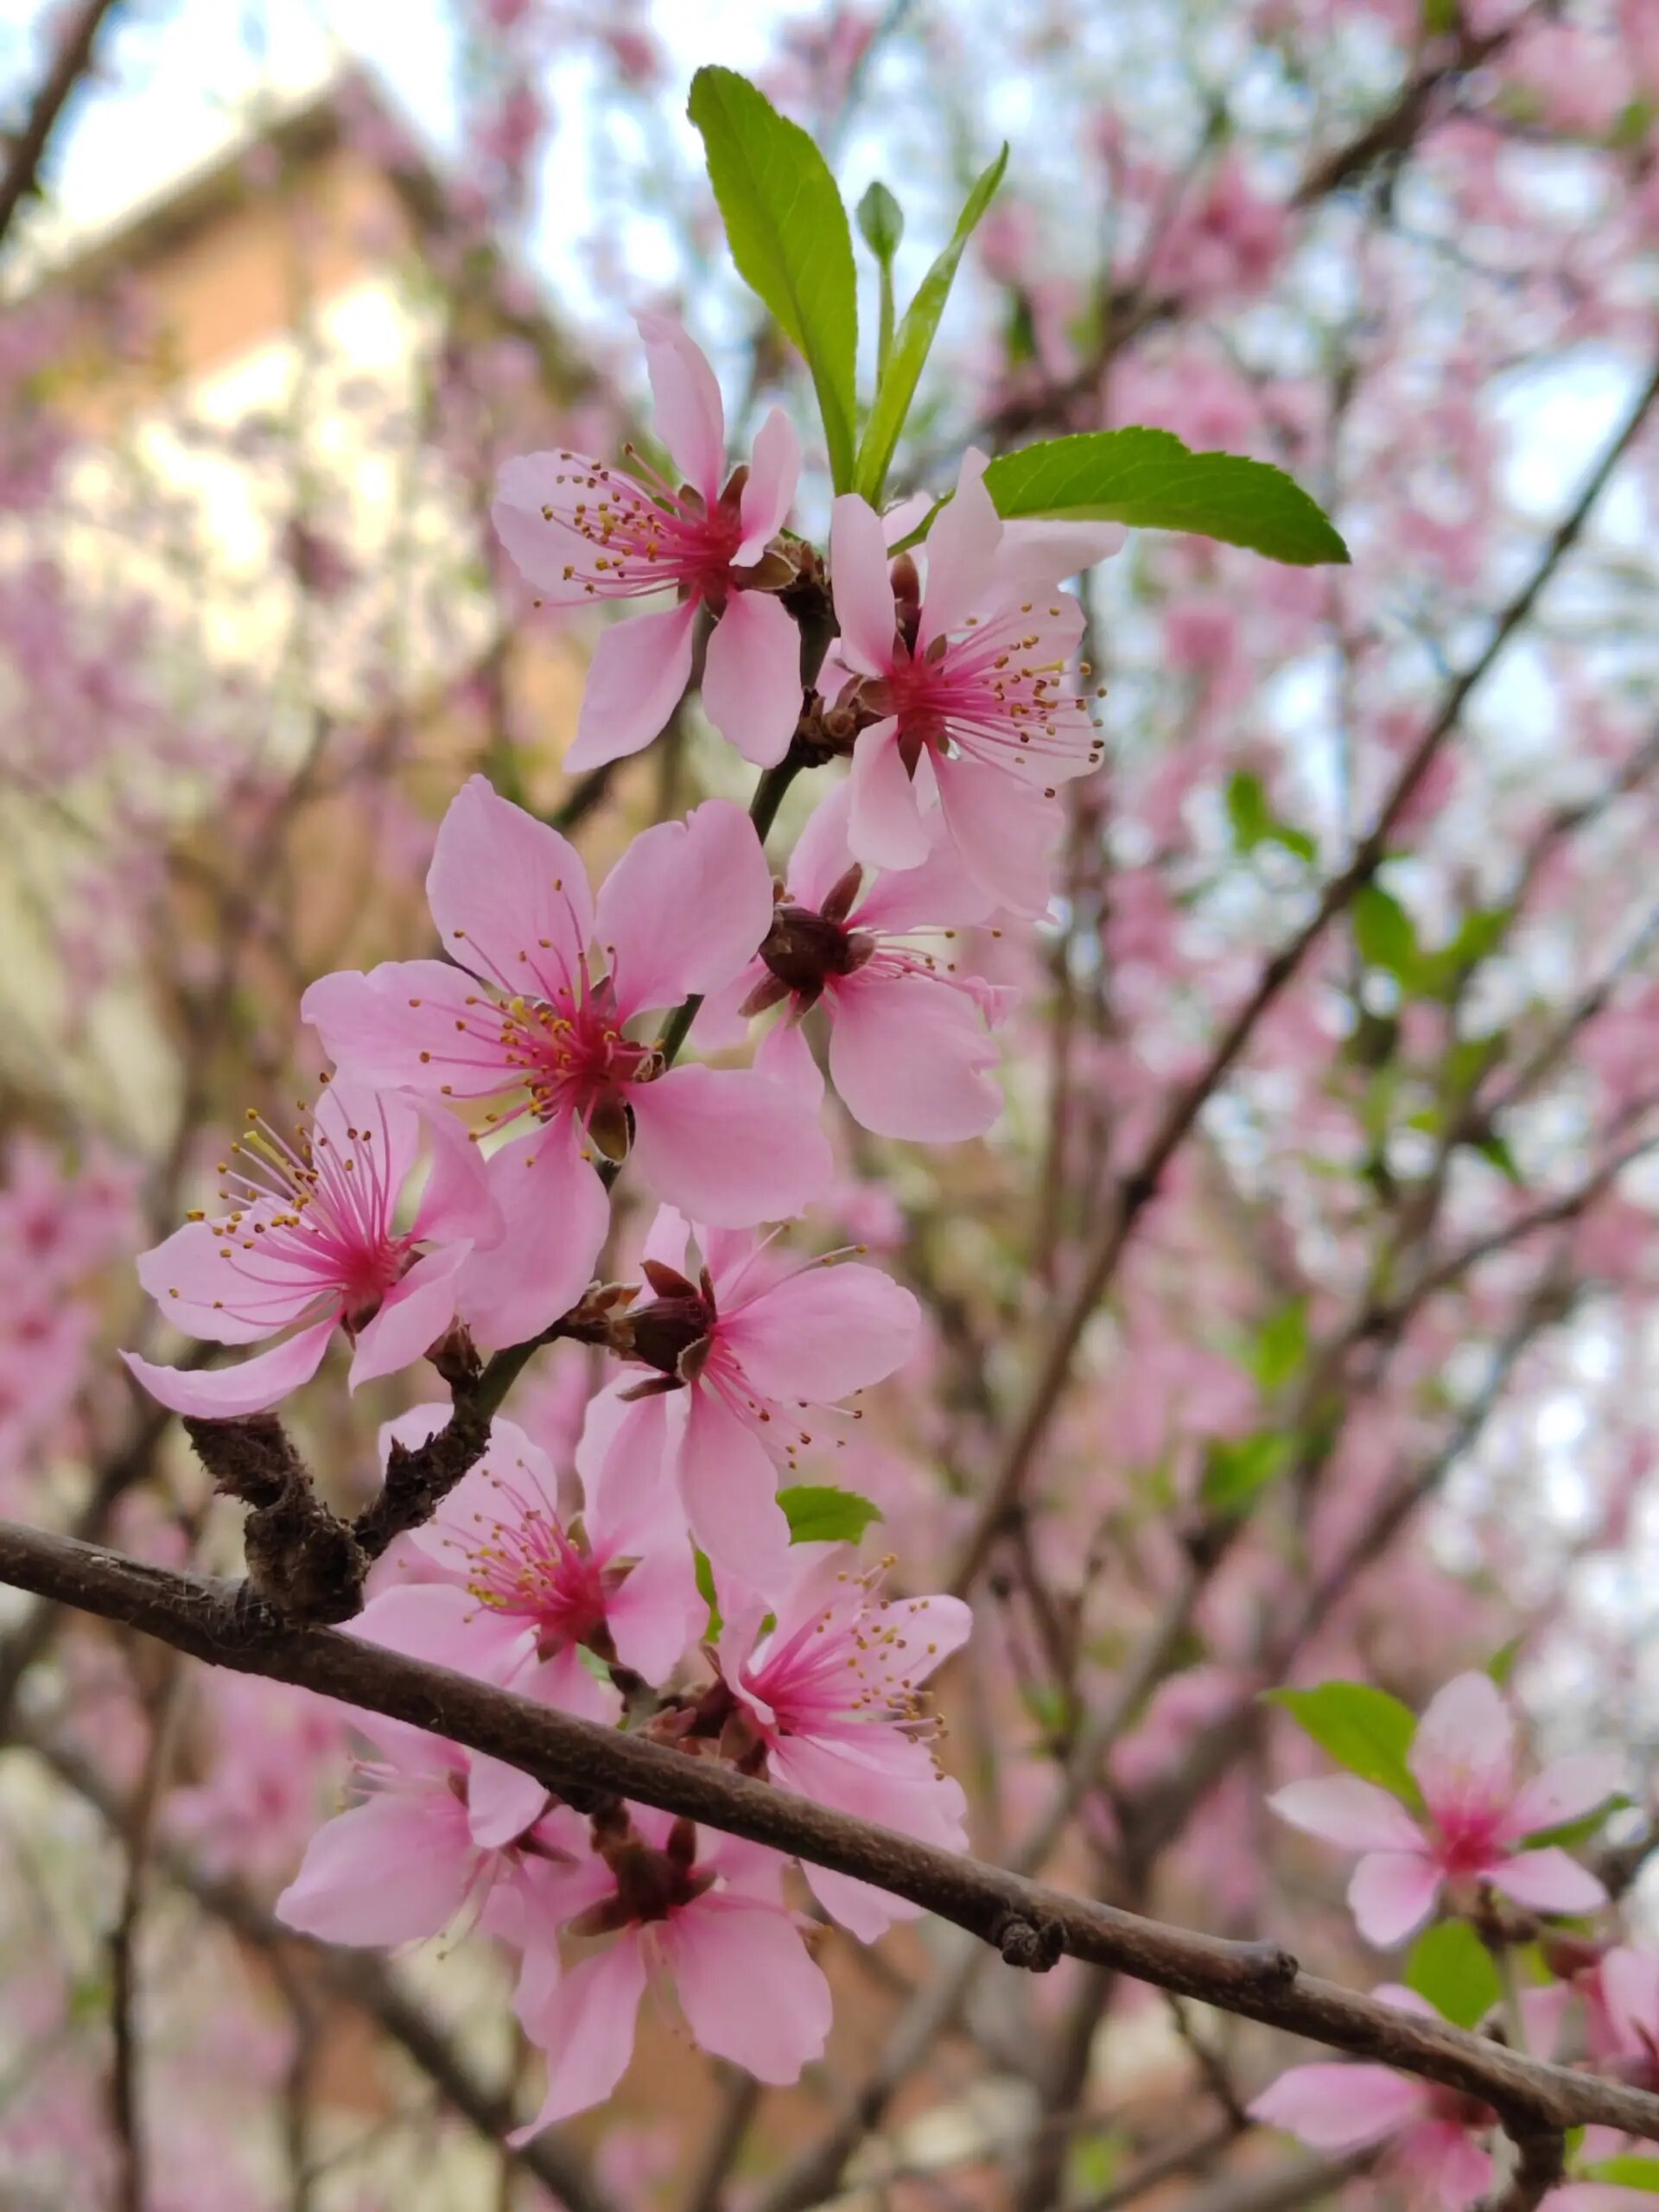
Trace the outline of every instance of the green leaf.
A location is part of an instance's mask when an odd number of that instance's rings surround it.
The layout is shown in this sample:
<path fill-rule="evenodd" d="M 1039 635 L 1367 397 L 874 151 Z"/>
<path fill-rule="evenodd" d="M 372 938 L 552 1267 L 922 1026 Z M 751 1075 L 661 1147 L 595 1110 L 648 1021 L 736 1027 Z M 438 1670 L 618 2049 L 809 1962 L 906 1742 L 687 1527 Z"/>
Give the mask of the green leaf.
<path fill-rule="evenodd" d="M 880 263 L 890 263 L 903 238 L 904 217 L 899 202 L 886 185 L 878 181 L 870 185 L 858 204 L 855 215 L 861 238 Z"/>
<path fill-rule="evenodd" d="M 1230 778 L 1225 792 L 1225 802 L 1236 850 L 1247 854 L 1263 842 L 1274 843 L 1310 862 L 1317 856 L 1317 843 L 1307 833 L 1287 825 L 1272 813 L 1261 778 L 1248 771 L 1237 771 Z"/>
<path fill-rule="evenodd" d="M 1354 938 L 1361 958 L 1368 966 L 1384 969 L 1408 985 L 1417 971 L 1420 957 L 1416 930 L 1409 914 L 1399 900 L 1376 883 L 1366 883 L 1356 893 L 1351 912 Z"/>
<path fill-rule="evenodd" d="M 1486 1662 L 1484 1671 L 1499 1688 L 1507 1688 L 1512 1679 L 1515 1669 L 1527 1640 L 1527 1631 L 1522 1631 L 1505 1641 Z"/>
<path fill-rule="evenodd" d="M 1238 1512 L 1247 1506 L 1258 1492 L 1282 1471 L 1288 1460 L 1295 1440 L 1293 1435 L 1265 1430 L 1239 1440 L 1212 1440 L 1207 1448 L 1200 1487 L 1201 1503 L 1215 1512 Z"/>
<path fill-rule="evenodd" d="M 1515 1189 L 1527 1189 L 1527 1180 L 1506 1140 L 1496 1131 L 1491 1131 L 1475 1141 L 1470 1147 L 1496 1168 Z"/>
<path fill-rule="evenodd" d="M 810 134 L 779 114 L 747 79 L 724 67 L 703 67 L 693 78 L 687 113 L 703 137 L 707 167 L 736 267 L 808 363 L 817 392 L 836 491 L 843 493 L 852 486 L 855 409 L 856 283 L 849 219 L 833 176 Z"/>
<path fill-rule="evenodd" d="M 1404 1976 L 1405 1985 L 1427 1999 L 1445 2018 L 1460 2027 L 1472 2030 L 1501 1999 L 1502 1986 L 1498 1971 L 1485 1945 L 1465 1922 L 1448 1919 L 1431 1926 L 1416 1940 L 1408 1955 Z"/>
<path fill-rule="evenodd" d="M 1306 1362 L 1308 1350 L 1307 1302 L 1305 1297 L 1287 1301 L 1270 1315 L 1257 1335 L 1251 1348 L 1249 1364 L 1263 1392 L 1276 1390 L 1300 1371 Z"/>
<path fill-rule="evenodd" d="M 1368 1684 L 1336 1681 L 1308 1689 L 1281 1688 L 1263 1693 L 1268 1701 L 1283 1707 L 1338 1764 L 1412 1803 L 1419 1796 L 1406 1760 L 1417 1723 L 1409 1709 L 1384 1691 Z"/>
<path fill-rule="evenodd" d="M 789 1522 L 791 1543 L 828 1541 L 858 1542 L 870 1523 L 884 1518 L 875 1503 L 850 1491 L 826 1485 L 794 1485 L 779 1490 L 777 1498 Z"/>
<path fill-rule="evenodd" d="M 1009 157 L 1006 143 L 994 162 L 978 177 L 964 204 L 950 241 L 933 263 L 906 311 L 894 335 L 858 454 L 854 486 L 873 506 L 880 505 L 888 470 L 953 283 L 963 250 L 1000 184 Z"/>
<path fill-rule="evenodd" d="M 1280 469 L 1262 462 L 1222 453 L 1193 454 L 1169 430 L 1130 427 L 1112 431 L 1084 433 L 1035 444 L 990 462 L 984 480 L 1001 516 L 1117 520 L 1131 526 L 1181 531 L 1215 538 L 1296 566 L 1348 562 L 1346 545 L 1315 501 Z"/>
<path fill-rule="evenodd" d="M 1659 2193 L 1659 2158 L 1639 2154 L 1621 2154 L 1591 2164 L 1582 2171 L 1590 2180 L 1616 2183 L 1624 2187 Z"/>

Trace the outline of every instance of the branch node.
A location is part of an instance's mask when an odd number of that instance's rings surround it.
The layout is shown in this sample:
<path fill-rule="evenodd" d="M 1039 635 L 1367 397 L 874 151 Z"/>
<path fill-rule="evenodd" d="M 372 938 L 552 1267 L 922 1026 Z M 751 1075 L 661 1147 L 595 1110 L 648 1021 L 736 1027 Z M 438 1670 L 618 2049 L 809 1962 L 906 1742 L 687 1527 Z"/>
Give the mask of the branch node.
<path fill-rule="evenodd" d="M 1007 1964 L 1033 1973 L 1047 1973 L 1057 1964 L 1064 1950 L 1064 1934 L 1058 1922 L 1035 1919 L 1012 1910 L 1004 1915 L 992 1930 L 991 1939 Z"/>
<path fill-rule="evenodd" d="M 185 1432 L 219 1493 L 238 1498 L 250 1508 L 243 1535 L 249 1588 L 253 1596 L 286 1619 L 338 1624 L 359 1611 L 368 1560 L 351 1529 L 315 1492 L 310 1477 L 276 1414 L 266 1413 L 226 1421 L 185 1416 Z"/>

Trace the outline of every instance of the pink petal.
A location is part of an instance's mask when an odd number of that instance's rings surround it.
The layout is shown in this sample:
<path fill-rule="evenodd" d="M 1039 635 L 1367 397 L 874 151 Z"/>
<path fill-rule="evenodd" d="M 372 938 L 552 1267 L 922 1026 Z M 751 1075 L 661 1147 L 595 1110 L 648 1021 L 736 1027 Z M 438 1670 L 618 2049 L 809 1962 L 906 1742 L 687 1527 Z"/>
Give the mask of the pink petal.
<path fill-rule="evenodd" d="M 788 864 L 787 887 L 791 900 L 817 910 L 854 862 L 847 836 L 852 791 L 845 779 L 836 785 L 813 810 L 797 837 Z"/>
<path fill-rule="evenodd" d="M 849 842 L 855 855 L 866 866 L 903 870 L 920 866 L 930 855 L 930 838 L 923 822 L 914 782 L 906 771 L 898 742 L 899 722 L 891 717 L 860 733 L 855 742 L 850 781 Z"/>
<path fill-rule="evenodd" d="M 382 963 L 368 973 L 340 970 L 310 985 L 301 1002 L 301 1016 L 318 1030 L 326 1051 L 342 1072 L 370 1084 L 436 1093 L 446 1088 L 459 1098 L 493 1096 L 518 1081 L 518 1070 L 508 1065 L 500 1039 L 501 1015 L 469 974 L 439 960 Z"/>
<path fill-rule="evenodd" d="M 867 969 L 856 972 L 834 991 L 829 1061 L 836 1088 L 855 1120 L 875 1135 L 921 1142 L 955 1141 L 982 1135 L 996 1119 L 1004 1103 L 1000 1087 L 989 1076 L 1001 1057 L 971 998 L 948 984 L 915 972 L 885 977 Z"/>
<path fill-rule="evenodd" d="M 644 749 L 661 731 L 671 717 L 690 680 L 697 601 L 690 598 L 660 613 L 632 615 L 603 631 L 590 664 L 578 719 L 577 735 L 565 753 L 566 768 L 582 772 Z"/>
<path fill-rule="evenodd" d="M 664 1510 L 669 1462 L 667 1396 L 660 1393 L 631 1402 L 623 1399 L 620 1386 L 599 1392 L 588 1403 L 575 1461 L 583 1485 L 587 1513 L 597 1529 L 633 1528 L 646 1521 L 671 1529 L 672 1512 Z"/>
<path fill-rule="evenodd" d="M 1577 1819 L 1600 1808 L 1618 1790 L 1625 1766 L 1620 1753 L 1592 1751 L 1571 1755 L 1551 1764 L 1520 1790 L 1510 1807 L 1505 1824 L 1506 1837 L 1520 1837 Z"/>
<path fill-rule="evenodd" d="M 947 821 L 939 810 L 923 817 L 930 843 L 929 857 L 915 868 L 880 874 L 866 890 L 856 911 L 856 921 L 861 927 L 898 935 L 940 925 L 958 926 L 988 920 L 996 909 L 992 897 L 972 878 L 952 840 Z"/>
<path fill-rule="evenodd" d="M 128 1351 L 120 1355 L 130 1373 L 156 1401 L 175 1413 L 219 1420 L 237 1419 L 270 1409 L 316 1374 L 338 1322 L 332 1312 L 326 1319 L 232 1369 L 189 1371 L 155 1365 Z"/>
<path fill-rule="evenodd" d="M 894 664 L 896 647 L 896 613 L 881 520 L 861 496 L 848 493 L 835 499 L 832 513 L 830 547 L 831 583 L 836 615 L 840 626 L 838 652 L 849 667 L 864 676 L 884 676 Z"/>
<path fill-rule="evenodd" d="M 636 1122 L 633 1155 L 638 1172 L 658 1196 L 691 1217 L 728 1228 L 797 1217 L 828 1184 L 834 1169 L 829 1143 L 787 1090 L 753 1071 L 722 1071 L 696 1065 L 674 1069 L 654 1083 L 632 1087 L 630 1098 Z"/>
<path fill-rule="evenodd" d="M 391 1946 L 436 1935 L 450 1922 L 465 1899 L 476 1864 L 463 1806 L 442 1784 L 429 1789 L 392 1789 L 330 1821 L 313 1836 L 296 1879 L 276 1901 L 276 1916 L 287 1926 L 330 1942 L 355 1945 Z"/>
<path fill-rule="evenodd" d="M 756 563 L 785 519 L 795 494 L 800 467 L 800 444 L 792 424 L 782 408 L 772 408 L 753 443 L 749 475 L 740 496 L 740 518 L 743 535 L 733 560 L 739 568 Z"/>
<path fill-rule="evenodd" d="M 349 1624 L 346 1632 L 380 1647 L 503 1684 L 534 1652 L 534 1630 L 523 1620 L 481 1605 L 471 1592 L 457 1582 L 399 1583 L 379 1591 Z"/>
<path fill-rule="evenodd" d="M 938 1773 L 926 1747 L 884 1726 L 855 1726 L 847 1732 L 859 1738 L 860 1758 L 851 1744 L 836 1745 L 804 1737 L 784 1738 L 773 1746 L 768 1763 L 769 1777 L 777 1784 L 861 1819 L 874 1821 L 944 1848 L 959 1850 L 966 1847 L 965 1798 L 959 1784 Z M 813 1893 L 830 1915 L 861 1942 L 876 1942 L 893 1924 L 918 1917 L 918 1909 L 874 1885 L 807 1865 L 802 1868 Z"/>
<path fill-rule="evenodd" d="M 824 1080 L 799 1023 L 785 1018 L 774 1023 L 764 1034 L 754 1057 L 753 1068 L 793 1097 L 804 1117 L 815 1118 L 821 1109 L 824 1093 Z"/>
<path fill-rule="evenodd" d="M 1281 2075 L 1248 2107 L 1252 2119 L 1294 2135 L 1311 2148 L 1332 2152 L 1355 2150 L 1392 2136 L 1421 2115 L 1427 2102 L 1427 2092 L 1420 2085 L 1379 2065 L 1327 2063 L 1295 2068 Z"/>
<path fill-rule="evenodd" d="M 427 1131 L 431 1155 L 429 1169 L 410 1235 L 417 1241 L 441 1243 L 460 1241 L 486 1247 L 498 1240 L 505 1226 L 490 1186 L 483 1152 L 461 1123 L 438 1102 L 419 1097 L 412 1102 L 420 1112 Z"/>
<path fill-rule="evenodd" d="M 716 1892 L 672 1915 L 662 1928 L 660 1939 L 689 2026 L 702 2048 L 742 2067 L 760 2081 L 778 2087 L 796 2082 L 804 2066 L 822 2056 L 834 2013 L 829 1985 L 787 1914 Z"/>
<path fill-rule="evenodd" d="M 499 473 L 490 513 L 496 531 L 520 572 L 546 601 L 554 606 L 583 605 L 591 601 L 589 562 L 579 557 L 591 550 L 570 529 L 568 519 L 577 498 L 587 496 L 586 485 L 605 465 L 589 456 L 549 450 L 507 461 Z M 573 565 L 580 571 L 573 577 L 563 573 Z"/>
<path fill-rule="evenodd" d="M 767 768 L 783 760 L 799 721 L 803 703 L 799 630 L 777 596 L 760 591 L 733 591 L 708 643 L 702 685 L 702 704 L 715 727 L 751 764 Z"/>
<path fill-rule="evenodd" d="M 1003 527 L 982 480 L 987 458 L 972 448 L 963 456 L 955 495 L 933 525 L 926 543 L 927 569 L 916 652 L 923 655 L 933 640 L 961 627 L 966 616 L 983 611 L 992 599 L 995 562 Z"/>
<path fill-rule="evenodd" d="M 1414 2184 L 1414 2193 L 1439 2203 L 1444 2212 L 1462 2212 L 1485 2198 L 1492 2184 L 1493 2167 L 1490 2155 L 1471 2139 L 1461 2124 L 1451 2120 L 1427 2120 L 1413 2126 L 1401 2139 L 1395 2157 L 1400 2172 Z"/>
<path fill-rule="evenodd" d="M 718 1323 L 719 1339 L 737 1358 L 750 1385 L 762 1397 L 821 1404 L 833 1402 L 893 1373 L 911 1355 L 919 1327 L 919 1309 L 912 1294 L 875 1268 L 854 1262 L 808 1268 L 776 1283 Z"/>
<path fill-rule="evenodd" d="M 289 1261 L 283 1246 L 251 1252 L 205 1222 L 187 1224 L 137 1259 L 139 1281 L 171 1323 L 190 1334 L 218 1343 L 237 1344 L 261 1340 L 315 1309 L 321 1296 L 337 1303 L 336 1289 L 326 1266 L 303 1267 Z"/>
<path fill-rule="evenodd" d="M 1127 534 L 1123 525 L 1109 523 L 1068 523 L 1056 520 L 1020 519 L 1004 522 L 995 566 L 997 595 L 1018 601 L 1052 594 L 1062 581 L 1088 569 L 1122 550 Z"/>
<path fill-rule="evenodd" d="M 442 947 L 455 961 L 511 994 L 527 991 L 551 999 L 576 982 L 578 960 L 592 931 L 592 908 L 585 867 L 573 846 L 550 826 L 497 795 L 483 776 L 474 775 L 452 801 L 439 830 L 426 887 Z"/>
<path fill-rule="evenodd" d="M 423 1257 L 385 1297 L 378 1312 L 359 1334 L 349 1374 L 349 1388 L 354 1391 L 361 1383 L 396 1373 L 416 1362 L 449 1328 L 454 1317 L 458 1277 L 470 1253 L 469 1244 L 454 1244 Z"/>
<path fill-rule="evenodd" d="M 637 2013 L 647 1977 L 639 1932 L 629 1929 L 606 1953 L 582 1960 L 561 1980 L 524 2023 L 531 2037 L 548 2056 L 548 2094 L 536 2120 L 508 2139 L 516 2145 L 530 2139 L 549 2126 L 608 2099 L 625 2073 L 632 2056 Z"/>
<path fill-rule="evenodd" d="M 481 1850 L 504 1849 L 526 1834 L 547 1810 L 548 1793 L 544 1786 L 531 1777 L 497 1759 L 473 1754 L 468 1762 L 467 1817 L 472 1840 Z"/>
<path fill-rule="evenodd" d="M 677 1457 L 681 1491 L 693 1535 L 716 1567 L 761 1588 L 779 1573 L 789 1541 L 788 1522 L 776 1502 L 778 1472 L 753 1432 L 704 1387 L 690 1390 Z"/>
<path fill-rule="evenodd" d="M 726 478 L 724 414 L 718 382 L 707 359 L 675 315 L 658 311 L 645 311 L 634 318 L 645 344 L 657 432 L 684 480 L 713 507 L 719 497 Z"/>
<path fill-rule="evenodd" d="M 457 1302 L 479 1341 L 493 1348 L 526 1341 L 570 1309 L 587 1289 L 608 1228 L 609 1199 L 590 1162 L 583 1156 L 579 1134 L 567 1116 L 555 1123 L 535 1125 L 531 1134 L 503 1147 L 487 1162 L 491 1187 L 508 1227 L 499 1242 L 487 1250 L 471 1254 L 460 1278 Z"/>
<path fill-rule="evenodd" d="M 762 848 L 747 813 L 729 800 L 707 800 L 683 822 L 664 822 L 638 835 L 613 868 L 599 895 L 594 935 L 609 963 L 620 1011 L 626 1017 L 717 988 L 748 963 L 770 927 L 772 913 L 772 880 Z"/>
<path fill-rule="evenodd" d="M 688 1536 L 683 1527 L 658 1525 L 652 1532 L 649 1548 L 639 1548 L 635 1563 L 620 1588 L 607 1603 L 606 1617 L 620 1662 L 652 1682 L 665 1682 L 684 1652 L 700 1639 L 708 1618 L 708 1607 L 696 1586 L 695 1565 Z"/>
<path fill-rule="evenodd" d="M 1419 1723 L 1408 1757 L 1408 1764 L 1432 1814 L 1444 1823 L 1467 1814 L 1497 1810 L 1505 1805 L 1512 1787 L 1514 1724 L 1510 1712 L 1498 1688 L 1485 1672 L 1474 1669 L 1451 1681 L 1435 1695 Z"/>
<path fill-rule="evenodd" d="M 1604 2003 L 1620 2048 L 1637 2052 L 1659 2041 L 1659 1955 L 1621 1945 L 1604 1955 L 1598 1974 Z"/>
<path fill-rule="evenodd" d="M 1606 1902 L 1606 1891 L 1599 1879 L 1560 1847 L 1549 1847 L 1497 1860 L 1482 1870 L 1485 1880 L 1516 1903 L 1546 1913 L 1580 1914 L 1593 1912 Z"/>
<path fill-rule="evenodd" d="M 1391 1948 L 1415 1931 L 1432 1912 L 1442 1878 L 1440 1868 L 1426 1855 L 1393 1852 L 1375 1853 L 1361 1859 L 1351 1881 L 1346 1897 L 1362 1937 L 1379 1948 Z"/>
<path fill-rule="evenodd" d="M 1364 1852 L 1420 1853 L 1427 1847 L 1420 1828 L 1399 1801 L 1382 1789 L 1354 1777 L 1338 1777 L 1293 1783 L 1274 1793 L 1268 1801 L 1272 1809 L 1295 1827 L 1345 1848 Z"/>
<path fill-rule="evenodd" d="M 1059 807 L 1035 785 L 1023 785 L 1013 775 L 969 760 L 938 757 L 933 763 L 946 823 L 956 849 L 971 879 L 996 903 L 1020 915 L 1039 916 L 1047 911 L 1052 892 L 1052 852 L 1064 821 Z"/>

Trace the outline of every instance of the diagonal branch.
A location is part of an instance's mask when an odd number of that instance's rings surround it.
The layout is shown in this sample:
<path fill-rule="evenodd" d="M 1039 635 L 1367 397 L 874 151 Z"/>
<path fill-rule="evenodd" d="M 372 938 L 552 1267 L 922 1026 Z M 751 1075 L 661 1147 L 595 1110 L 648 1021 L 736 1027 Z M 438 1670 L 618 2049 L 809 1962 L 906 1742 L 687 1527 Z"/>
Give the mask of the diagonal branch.
<path fill-rule="evenodd" d="M 105 19 L 112 11 L 117 0 L 84 0 L 77 14 L 58 32 L 56 53 L 32 100 L 20 129 L 10 137 L 10 150 L 0 179 L 0 241 L 4 237 L 22 202 L 39 189 L 40 168 L 54 128 L 78 82 L 92 69 L 95 45 Z"/>
<path fill-rule="evenodd" d="M 1478 2096 L 1497 2110 L 1517 2139 L 1592 2123 L 1659 2141 L 1659 2095 L 1530 2059 L 1493 2043 L 1301 1974 L 1297 1961 L 1277 1944 L 1223 1940 L 1081 1899 L 841 1813 L 732 1771 L 322 1627 L 283 1624 L 237 1586 L 149 1566 L 74 1541 L 0 1522 L 0 1580 L 143 1631 L 207 1662 L 288 1681 L 429 1731 L 514 1765 L 581 1808 L 621 1797 L 652 1805 L 879 1886 L 955 1923 L 1016 1962 L 1039 1971 L 1065 1955 Z"/>

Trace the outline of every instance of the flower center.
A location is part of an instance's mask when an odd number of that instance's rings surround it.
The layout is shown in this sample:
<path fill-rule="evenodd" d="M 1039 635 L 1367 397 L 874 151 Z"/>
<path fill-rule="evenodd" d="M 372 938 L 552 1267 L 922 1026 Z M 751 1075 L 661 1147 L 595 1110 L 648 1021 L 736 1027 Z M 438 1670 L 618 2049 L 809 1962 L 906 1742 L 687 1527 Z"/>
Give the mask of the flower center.
<path fill-rule="evenodd" d="M 467 1560 L 467 1587 L 480 1604 L 493 1611 L 522 1618 L 535 1624 L 542 1655 L 594 1637 L 605 1623 L 607 1586 L 605 1573 L 588 1552 L 565 1531 L 556 1516 L 534 1503 L 526 1503 L 513 1519 L 485 1523 L 476 1540 L 455 1539 Z"/>
<path fill-rule="evenodd" d="M 815 910 L 787 902 L 775 907 L 771 928 L 759 954 L 773 977 L 791 991 L 814 1001 L 829 980 L 850 975 L 868 960 L 875 950 L 875 940 L 869 934 L 851 930 L 832 912 Z"/>
<path fill-rule="evenodd" d="M 559 458 L 571 467 L 568 480 L 579 493 L 567 511 L 544 506 L 543 519 L 561 524 L 584 544 L 563 569 L 566 582 L 580 582 L 593 597 L 640 595 L 677 586 L 702 597 L 721 598 L 730 564 L 743 536 L 738 508 L 741 474 L 728 486 L 711 513 L 696 490 L 674 486 L 653 471 L 630 446 L 627 454 L 642 480 L 605 467 L 585 467 L 581 455 L 564 452 Z"/>
<path fill-rule="evenodd" d="M 609 980 L 592 985 L 584 995 L 565 994 L 557 1003 L 514 997 L 505 1007 L 501 1037 L 509 1062 L 523 1071 L 532 1109 L 545 1121 L 567 1109 L 586 1127 L 608 1157 L 621 1157 L 628 1148 L 625 1096 L 630 1084 L 651 1080 L 662 1070 L 656 1047 L 626 1038 Z"/>

